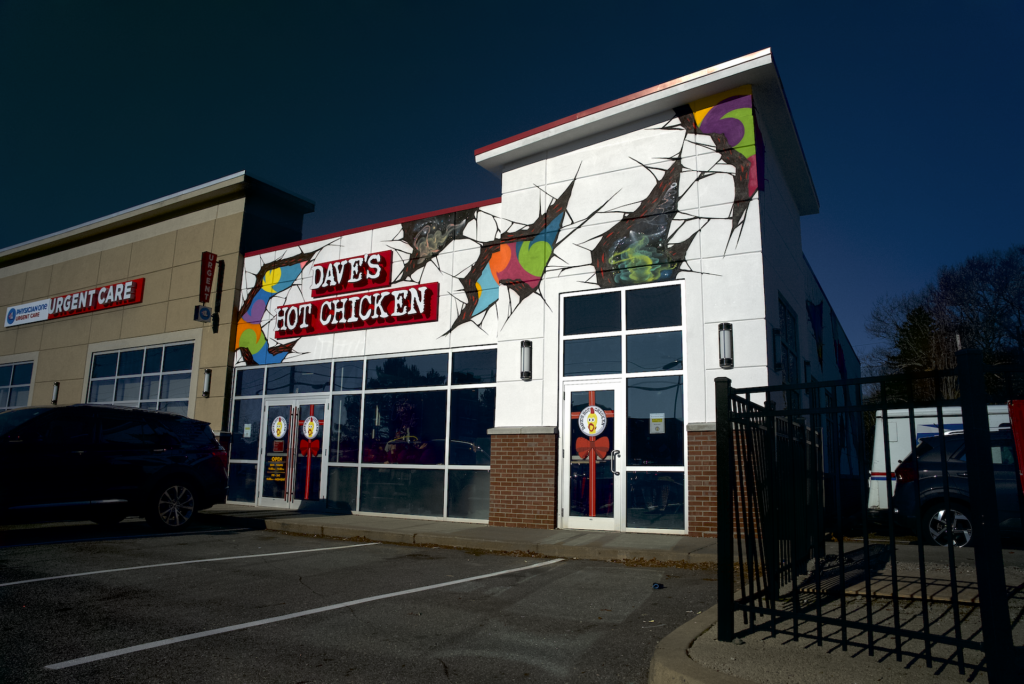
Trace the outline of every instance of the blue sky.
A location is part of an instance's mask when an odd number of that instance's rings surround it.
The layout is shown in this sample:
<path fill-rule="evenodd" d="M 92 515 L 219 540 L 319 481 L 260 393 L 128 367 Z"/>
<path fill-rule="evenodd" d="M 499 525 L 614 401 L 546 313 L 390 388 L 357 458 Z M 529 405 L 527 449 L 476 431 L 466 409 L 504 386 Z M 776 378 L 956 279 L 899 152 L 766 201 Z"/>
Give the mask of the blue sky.
<path fill-rule="evenodd" d="M 316 201 L 317 210 L 305 220 L 306 237 L 498 196 L 499 180 L 475 164 L 472 150 L 539 125 L 697 70 L 767 47 L 773 50 L 821 201 L 821 214 L 803 219 L 804 250 L 860 355 L 871 347 L 863 325 L 875 299 L 922 287 L 941 265 L 1024 240 L 1024 222 L 1016 211 L 1022 174 L 1014 122 L 1022 108 L 1019 40 L 1023 3 L 706 3 L 529 3 L 163 2 L 32 2 L 0 2 L 0 246 L 14 244 L 242 170 Z"/>

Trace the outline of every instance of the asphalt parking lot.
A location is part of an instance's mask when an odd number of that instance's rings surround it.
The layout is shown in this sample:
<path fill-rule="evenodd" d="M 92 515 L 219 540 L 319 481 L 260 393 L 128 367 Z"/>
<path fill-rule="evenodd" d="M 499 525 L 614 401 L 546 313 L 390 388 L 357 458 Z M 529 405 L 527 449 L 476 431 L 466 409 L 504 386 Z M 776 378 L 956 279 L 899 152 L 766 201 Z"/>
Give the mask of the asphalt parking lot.
<path fill-rule="evenodd" d="M 714 571 L 666 567 L 632 567 L 618 563 L 532 557 L 297 536 L 241 527 L 204 526 L 180 535 L 152 535 L 145 523 L 128 521 L 109 531 L 89 523 L 0 530 L 0 634 L 5 648 L 0 663 L 0 682 L 328 682 L 459 681 L 646 682 L 650 658 L 658 641 L 684 621 L 715 603 Z"/>

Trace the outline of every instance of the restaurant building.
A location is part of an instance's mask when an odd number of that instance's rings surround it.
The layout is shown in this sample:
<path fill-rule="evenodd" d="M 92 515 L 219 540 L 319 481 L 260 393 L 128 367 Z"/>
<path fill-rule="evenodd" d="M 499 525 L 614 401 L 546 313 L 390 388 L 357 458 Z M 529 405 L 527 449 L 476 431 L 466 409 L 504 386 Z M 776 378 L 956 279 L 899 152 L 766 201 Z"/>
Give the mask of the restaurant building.
<path fill-rule="evenodd" d="M 211 422 L 230 445 L 228 501 L 253 505 L 488 523 L 492 525 L 704 535 L 714 534 L 714 378 L 727 375 L 738 388 L 859 376 L 859 363 L 802 250 L 800 217 L 818 212 L 818 199 L 771 53 L 765 50 L 611 102 L 476 150 L 476 161 L 501 180 L 501 197 L 303 240 L 300 223 L 313 204 L 240 174 L 0 253 L 0 288 L 17 322 L 0 336 L 0 381 L 6 367 L 19 382 L 2 395 L 30 405 L 56 401 L 122 403 L 180 412 Z M 194 319 L 210 257 L 217 254 L 216 299 L 209 304 L 220 323 Z M 181 345 L 192 345 L 191 357 L 150 371 L 150 353 L 176 359 Z M 31 320 L 39 303 L 47 303 L 50 320 Z"/>

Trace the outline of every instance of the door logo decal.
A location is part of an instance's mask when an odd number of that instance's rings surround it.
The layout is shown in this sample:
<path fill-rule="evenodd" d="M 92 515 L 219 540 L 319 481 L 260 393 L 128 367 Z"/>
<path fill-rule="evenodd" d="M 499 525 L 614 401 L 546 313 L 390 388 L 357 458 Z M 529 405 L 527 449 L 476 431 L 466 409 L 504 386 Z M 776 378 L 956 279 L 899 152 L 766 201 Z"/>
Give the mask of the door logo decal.
<path fill-rule="evenodd" d="M 599 407 L 591 405 L 581 411 L 578 418 L 578 423 L 580 431 L 588 437 L 592 438 L 601 435 L 604 431 L 607 425 L 607 417 L 605 412 Z"/>
<path fill-rule="evenodd" d="M 318 436 L 320 429 L 320 422 L 313 416 L 308 416 L 304 422 L 302 428 L 304 437 L 308 440 L 313 440 Z"/>
<path fill-rule="evenodd" d="M 288 422 L 286 418 L 282 416 L 277 416 L 273 421 L 271 425 L 271 433 L 275 439 L 281 440 L 286 435 L 288 428 Z"/>

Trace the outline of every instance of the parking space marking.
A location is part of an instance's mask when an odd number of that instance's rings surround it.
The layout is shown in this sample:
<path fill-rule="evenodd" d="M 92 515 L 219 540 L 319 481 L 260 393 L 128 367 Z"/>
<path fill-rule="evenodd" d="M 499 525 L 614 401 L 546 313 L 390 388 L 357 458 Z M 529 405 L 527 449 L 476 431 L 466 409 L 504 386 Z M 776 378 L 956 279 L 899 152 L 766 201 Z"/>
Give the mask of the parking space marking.
<path fill-rule="evenodd" d="M 56 576 L 30 579 L 4 583 L 0 583 L 1 587 L 93 575 L 182 565 L 266 557 L 346 549 L 379 544 L 374 542 L 344 546 L 308 549 L 260 554 L 254 554 L 206 559 L 201 559 L 110 569 L 93 571 Z"/>
<path fill-rule="evenodd" d="M 116 537 L 108 537 L 77 539 L 71 539 L 0 546 L 0 550 L 35 546 L 98 541 L 111 541 L 150 538 L 170 537 L 190 535 L 223 533 L 245 531 L 260 531 L 253 528 L 245 527 L 247 528 L 234 528 L 228 529 L 206 530 L 176 533 L 158 533 L 142 535 L 135 535 Z"/>
<path fill-rule="evenodd" d="M 58 670 L 178 643 L 312 615 L 385 599 L 422 592 L 523 571 L 559 563 L 565 559 L 558 558 L 549 561 L 452 581 L 384 594 L 279 616 L 205 631 L 147 643 L 48 665 L 43 669 Z"/>

